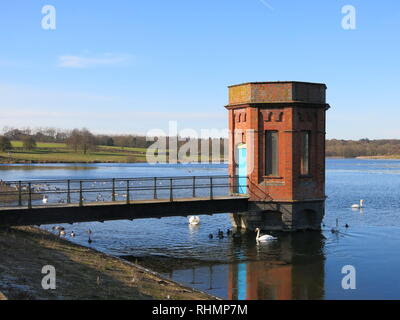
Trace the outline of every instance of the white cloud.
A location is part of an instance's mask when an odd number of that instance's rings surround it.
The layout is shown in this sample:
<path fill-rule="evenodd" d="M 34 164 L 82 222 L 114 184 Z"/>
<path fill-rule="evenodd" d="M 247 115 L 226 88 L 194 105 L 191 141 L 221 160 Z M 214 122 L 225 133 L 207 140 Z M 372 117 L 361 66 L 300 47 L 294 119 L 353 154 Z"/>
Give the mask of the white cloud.
<path fill-rule="evenodd" d="M 58 57 L 58 66 L 65 68 L 84 68 L 106 66 L 118 66 L 131 64 L 133 60 L 133 56 L 128 54 L 121 54 L 107 53 L 103 54 L 94 56 L 72 55 L 63 55 Z"/>

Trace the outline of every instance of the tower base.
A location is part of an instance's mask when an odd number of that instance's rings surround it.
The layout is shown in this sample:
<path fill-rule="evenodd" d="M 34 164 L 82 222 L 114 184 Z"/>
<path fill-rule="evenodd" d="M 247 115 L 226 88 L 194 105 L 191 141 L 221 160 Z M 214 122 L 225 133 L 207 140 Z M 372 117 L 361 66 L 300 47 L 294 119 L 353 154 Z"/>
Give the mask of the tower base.
<path fill-rule="evenodd" d="M 312 201 L 290 202 L 256 202 L 258 201 L 249 202 L 249 210 L 246 212 L 241 212 L 232 214 L 231 217 L 233 227 L 240 229 L 254 230 L 259 227 L 262 230 L 292 231 L 305 230 L 321 230 L 321 225 L 325 210 L 325 200 L 314 200 Z"/>

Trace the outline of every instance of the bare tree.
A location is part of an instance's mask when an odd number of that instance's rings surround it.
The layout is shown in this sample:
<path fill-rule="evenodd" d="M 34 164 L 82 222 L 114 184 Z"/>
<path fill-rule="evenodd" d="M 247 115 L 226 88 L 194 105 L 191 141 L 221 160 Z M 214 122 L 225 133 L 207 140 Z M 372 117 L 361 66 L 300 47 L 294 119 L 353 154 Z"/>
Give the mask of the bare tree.
<path fill-rule="evenodd" d="M 88 150 L 94 150 L 97 145 L 96 137 L 89 131 L 85 128 L 81 130 L 77 129 L 74 129 L 71 133 L 69 137 L 66 141 L 67 145 L 71 147 L 76 152 L 81 149 L 85 155 L 86 154 Z"/>
<path fill-rule="evenodd" d="M 4 136 L 0 136 L 0 151 L 3 152 L 8 151 L 12 149 L 12 145 L 10 139 Z"/>
<path fill-rule="evenodd" d="M 35 139 L 31 136 L 26 136 L 22 138 L 23 148 L 26 150 L 32 150 L 36 147 L 36 143 Z"/>

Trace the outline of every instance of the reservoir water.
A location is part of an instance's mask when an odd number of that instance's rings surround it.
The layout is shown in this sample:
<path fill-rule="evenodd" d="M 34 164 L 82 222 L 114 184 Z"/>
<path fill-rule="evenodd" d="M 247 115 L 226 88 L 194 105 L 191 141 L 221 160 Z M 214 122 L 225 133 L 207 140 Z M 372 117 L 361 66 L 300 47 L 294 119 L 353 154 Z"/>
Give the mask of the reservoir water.
<path fill-rule="evenodd" d="M 400 265 L 400 160 L 327 159 L 326 213 L 322 232 L 300 232 L 288 234 L 276 234 L 279 240 L 263 245 L 256 245 L 254 233 L 246 233 L 239 238 L 209 239 L 208 234 L 231 228 L 229 213 L 210 216 L 201 216 L 201 224 L 197 227 L 189 227 L 187 218 L 181 217 L 98 223 L 85 223 L 65 226 L 67 231 L 73 231 L 78 235 L 72 241 L 87 246 L 87 229 L 93 230 L 93 248 L 115 255 L 149 264 L 153 269 L 174 280 L 226 299 L 400 299 L 400 277 L 397 271 Z M 10 165 L 0 166 L 0 180 L 58 179 L 73 178 L 81 179 L 155 176 L 227 175 L 227 165 L 161 165 L 153 166 L 145 164 L 109 164 L 47 165 Z M 356 273 L 356 290 L 346 290 L 342 288 L 342 268 L 347 265 L 354 266 Z M 352 204 L 358 203 L 360 199 L 364 199 L 365 208 L 361 210 L 350 209 Z M 336 224 L 338 218 L 340 233 L 334 234 L 330 231 Z M 51 231 L 51 225 L 42 227 Z"/>

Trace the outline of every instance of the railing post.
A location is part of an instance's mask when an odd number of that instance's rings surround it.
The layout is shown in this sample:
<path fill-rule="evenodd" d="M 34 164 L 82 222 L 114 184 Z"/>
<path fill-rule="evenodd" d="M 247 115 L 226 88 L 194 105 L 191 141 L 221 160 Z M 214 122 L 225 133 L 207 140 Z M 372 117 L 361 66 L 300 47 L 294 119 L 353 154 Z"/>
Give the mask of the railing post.
<path fill-rule="evenodd" d="M 153 198 L 156 199 L 157 199 L 157 177 L 154 177 L 154 193 Z"/>
<path fill-rule="evenodd" d="M 20 180 L 18 183 L 18 205 L 21 206 L 22 206 L 22 184 Z"/>
<path fill-rule="evenodd" d="M 79 196 L 79 206 L 83 206 L 83 188 L 82 181 L 78 182 L 80 183 Z"/>
<path fill-rule="evenodd" d="M 173 180 L 171 177 L 170 182 L 170 187 L 169 185 L 170 193 L 170 199 L 171 203 L 173 200 Z"/>
<path fill-rule="evenodd" d="M 130 202 L 130 191 L 129 180 L 125 181 L 127 182 L 126 193 L 127 191 L 126 203 L 129 204 Z"/>
<path fill-rule="evenodd" d="M 115 180 L 113 177 L 112 182 L 112 202 L 115 202 L 116 201 L 115 192 Z"/>
<path fill-rule="evenodd" d="M 196 196 L 196 189 L 195 191 L 196 187 L 196 178 L 194 175 L 193 180 L 193 186 L 192 195 L 194 199 Z"/>
<path fill-rule="evenodd" d="M 213 177 L 210 177 L 210 198 L 212 201 L 213 197 Z"/>
<path fill-rule="evenodd" d="M 67 203 L 70 204 L 71 202 L 70 187 L 70 180 L 68 180 L 67 183 Z"/>
<path fill-rule="evenodd" d="M 28 186 L 28 209 L 31 209 L 32 207 L 32 199 L 31 188 L 31 184 L 29 181 Z"/>

